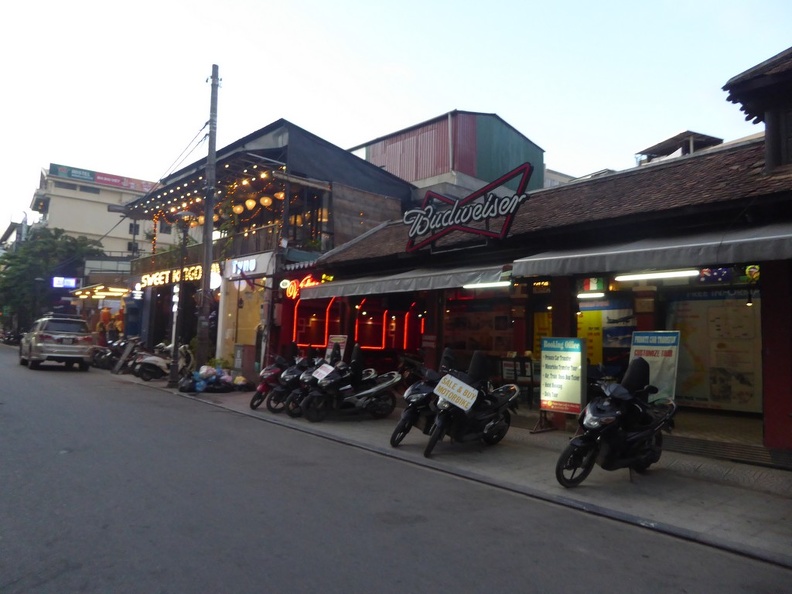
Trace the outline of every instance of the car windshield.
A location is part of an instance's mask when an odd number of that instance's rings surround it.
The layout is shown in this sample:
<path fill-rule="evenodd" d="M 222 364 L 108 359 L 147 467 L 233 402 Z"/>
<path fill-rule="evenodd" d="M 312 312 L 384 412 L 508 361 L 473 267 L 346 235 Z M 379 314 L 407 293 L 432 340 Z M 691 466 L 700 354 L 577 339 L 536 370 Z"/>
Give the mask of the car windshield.
<path fill-rule="evenodd" d="M 88 327 L 86 322 L 82 320 L 49 320 L 44 325 L 42 329 L 51 332 L 76 333 L 89 333 Z"/>

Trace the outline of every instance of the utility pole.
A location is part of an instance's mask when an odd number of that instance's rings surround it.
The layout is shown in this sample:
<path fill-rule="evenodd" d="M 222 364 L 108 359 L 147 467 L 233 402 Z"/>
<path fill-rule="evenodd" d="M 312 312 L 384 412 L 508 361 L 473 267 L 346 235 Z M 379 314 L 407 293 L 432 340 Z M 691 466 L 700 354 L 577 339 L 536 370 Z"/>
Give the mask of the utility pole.
<path fill-rule="evenodd" d="M 204 202 L 203 251 L 201 297 L 197 333 L 196 368 L 206 364 L 210 357 L 209 330 L 209 318 L 211 311 L 211 295 L 210 278 L 213 259 L 213 252 L 214 206 L 216 190 L 216 146 L 217 124 L 217 110 L 219 79 L 219 69 L 216 64 L 212 66 L 208 150 L 205 175 L 206 183 L 206 192 Z"/>

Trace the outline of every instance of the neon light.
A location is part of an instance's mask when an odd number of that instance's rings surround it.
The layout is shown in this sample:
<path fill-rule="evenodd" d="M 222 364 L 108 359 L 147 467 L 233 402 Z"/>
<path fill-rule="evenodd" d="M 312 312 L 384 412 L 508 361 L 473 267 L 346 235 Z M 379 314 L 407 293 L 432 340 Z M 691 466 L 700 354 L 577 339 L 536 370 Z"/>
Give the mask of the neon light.
<path fill-rule="evenodd" d="M 421 334 L 424 334 L 425 330 L 425 318 L 421 318 L 421 331 L 420 329 Z"/>
<path fill-rule="evenodd" d="M 410 312 L 409 311 L 405 313 L 404 322 L 403 350 L 407 351 L 408 349 L 409 320 L 410 316 Z"/>
<path fill-rule="evenodd" d="M 330 310 L 336 298 L 337 297 L 332 297 L 326 309 L 325 326 L 325 341 L 324 346 L 326 347 L 328 345 L 329 337 L 329 326 Z"/>
<path fill-rule="evenodd" d="M 371 350 L 384 350 L 386 347 L 387 320 L 387 316 L 388 310 L 386 309 L 382 315 L 382 331 L 381 346 L 363 346 L 361 345 L 360 349 Z M 356 342 L 357 340 L 357 321 L 356 323 Z"/>
<path fill-rule="evenodd" d="M 287 281 L 288 284 L 285 287 L 286 293 L 286 297 L 292 299 L 298 299 L 301 288 L 316 286 L 322 284 L 311 276 L 313 275 L 307 275 L 298 281 L 296 280 Z M 283 285 L 283 280 L 281 284 Z"/>
<path fill-rule="evenodd" d="M 293 329 L 293 335 L 292 340 L 297 343 L 297 327 L 298 313 L 299 305 L 302 300 L 298 299 L 295 304 L 294 310 Z"/>

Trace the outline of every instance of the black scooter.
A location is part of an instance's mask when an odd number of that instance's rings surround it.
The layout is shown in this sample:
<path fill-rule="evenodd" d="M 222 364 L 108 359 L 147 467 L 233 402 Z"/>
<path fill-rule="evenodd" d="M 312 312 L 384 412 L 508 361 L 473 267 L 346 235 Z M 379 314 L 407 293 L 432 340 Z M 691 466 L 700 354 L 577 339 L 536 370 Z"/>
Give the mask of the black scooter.
<path fill-rule="evenodd" d="M 310 391 L 315 388 L 319 380 L 314 374 L 321 366 L 326 364 L 333 367 L 341 361 L 341 356 L 340 345 L 336 343 L 332 348 L 329 359 L 327 361 L 322 358 L 315 358 L 310 365 L 299 377 L 296 385 L 289 394 L 285 401 L 285 409 L 288 416 L 295 418 L 302 416 L 303 412 L 302 406 Z"/>
<path fill-rule="evenodd" d="M 664 399 L 649 404 L 649 396 L 658 392 L 657 387 L 649 385 L 650 365 L 645 359 L 638 357 L 631 361 L 621 383 L 603 383 L 600 387 L 601 393 L 592 400 L 579 415 L 578 422 L 584 433 L 573 438 L 561 454 L 556 465 L 556 478 L 561 485 L 568 488 L 577 486 L 585 480 L 596 462 L 605 470 L 627 468 L 642 473 L 660 459 L 662 451 L 662 430 L 670 432 L 677 406 L 673 401 Z"/>
<path fill-rule="evenodd" d="M 433 406 L 436 399 L 434 389 L 441 378 L 453 368 L 455 363 L 452 350 L 446 346 L 443 352 L 440 365 L 437 371 L 421 366 L 416 366 L 410 369 L 411 376 L 420 378 L 409 386 L 404 392 L 403 397 L 407 404 L 390 438 L 391 447 L 397 447 L 414 426 L 420 425 L 424 434 L 428 434 L 433 424 L 436 410 Z M 403 372 L 402 377 L 406 377 Z"/>
<path fill-rule="evenodd" d="M 316 388 L 312 389 L 302 405 L 304 415 L 310 422 L 318 422 L 324 420 L 331 410 L 354 412 L 365 411 L 374 418 L 384 418 L 391 414 L 396 404 L 395 388 L 402 378 L 398 370 L 379 375 L 373 368 L 364 369 L 360 347 L 355 345 L 350 363 L 341 362 L 334 368 L 327 369 L 327 375 L 319 375 L 324 371 L 321 366 L 313 375 L 319 379 Z"/>
<path fill-rule="evenodd" d="M 486 367 L 486 356 L 480 351 L 474 351 L 468 372 L 452 371 L 441 378 L 434 390 L 437 395 L 437 413 L 429 432 L 430 437 L 424 451 L 424 457 L 430 457 L 437 443 L 447 435 L 455 442 L 467 442 L 480 440 L 489 446 L 499 443 L 507 434 L 511 421 L 510 409 L 515 413 L 518 405 L 519 387 L 514 384 L 508 384 L 493 390 L 487 378 Z"/>

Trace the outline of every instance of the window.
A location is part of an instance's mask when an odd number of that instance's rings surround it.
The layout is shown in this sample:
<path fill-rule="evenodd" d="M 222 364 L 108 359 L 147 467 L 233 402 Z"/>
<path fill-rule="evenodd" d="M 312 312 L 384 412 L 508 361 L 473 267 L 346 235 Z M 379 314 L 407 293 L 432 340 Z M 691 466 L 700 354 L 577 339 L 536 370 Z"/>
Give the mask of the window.
<path fill-rule="evenodd" d="M 166 234 L 171 234 L 172 226 L 167 223 L 164 219 L 160 219 L 159 222 L 159 233 Z"/>
<path fill-rule="evenodd" d="M 140 230 L 139 223 L 129 223 L 129 234 L 133 236 L 139 235 L 140 234 Z"/>
<path fill-rule="evenodd" d="M 86 193 L 96 194 L 100 194 L 101 190 L 98 188 L 91 187 L 87 186 L 79 186 L 79 191 Z"/>
<path fill-rule="evenodd" d="M 54 184 L 55 187 L 60 189 L 73 190 L 77 190 L 77 186 L 76 184 L 57 181 L 55 181 Z"/>

